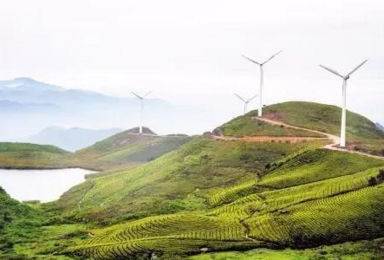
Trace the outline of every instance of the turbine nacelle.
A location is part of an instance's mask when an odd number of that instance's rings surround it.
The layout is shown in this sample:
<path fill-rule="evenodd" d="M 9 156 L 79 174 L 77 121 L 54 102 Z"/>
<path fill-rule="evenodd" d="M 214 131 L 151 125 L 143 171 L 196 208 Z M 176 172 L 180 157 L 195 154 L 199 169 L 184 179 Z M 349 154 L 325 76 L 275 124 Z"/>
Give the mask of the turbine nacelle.
<path fill-rule="evenodd" d="M 359 65 L 346 75 L 343 75 L 338 72 L 337 71 L 323 65 L 319 65 L 319 66 L 328 71 L 344 79 L 344 80 L 348 80 L 352 74 L 356 71 L 368 61 L 368 60 L 369 59 L 365 60 L 361 63 Z"/>

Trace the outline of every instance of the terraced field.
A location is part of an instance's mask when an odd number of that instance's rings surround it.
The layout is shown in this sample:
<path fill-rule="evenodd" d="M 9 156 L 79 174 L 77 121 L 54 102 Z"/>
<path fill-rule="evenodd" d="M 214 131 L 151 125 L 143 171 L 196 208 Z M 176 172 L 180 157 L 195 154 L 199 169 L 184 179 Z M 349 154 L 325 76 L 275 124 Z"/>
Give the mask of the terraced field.
<path fill-rule="evenodd" d="M 212 208 L 203 212 L 195 212 L 151 217 L 111 227 L 104 230 L 95 231 L 95 237 L 84 244 L 70 250 L 97 259 L 118 259 L 122 256 L 132 260 L 139 255 L 170 257 L 175 255 L 196 254 L 206 250 L 211 251 L 267 247 L 272 248 L 295 247 L 309 247 L 318 245 L 338 243 L 352 240 L 369 239 L 384 236 L 384 186 L 380 171 L 384 171 L 384 161 L 333 151 L 316 150 L 303 153 L 287 160 L 279 167 L 255 180 L 250 180 L 226 189 L 217 190 L 207 201 Z M 299 167 L 312 167 L 313 171 L 308 171 L 305 178 L 296 172 L 306 172 Z M 323 167 L 318 167 L 324 157 L 328 164 Z M 373 184 L 372 179 L 376 180 Z"/>
<path fill-rule="evenodd" d="M 303 102 L 280 104 L 266 108 L 266 118 L 274 120 L 278 119 L 288 124 L 297 125 L 303 129 L 290 129 L 284 126 L 274 125 L 253 119 L 255 111 L 215 129 L 214 136 L 226 138 L 200 139 L 171 155 L 165 156 L 160 167 L 157 161 L 128 175 L 120 173 L 122 177 L 132 180 L 124 185 L 121 178 L 119 183 L 125 187 L 139 181 L 145 185 L 138 192 L 158 184 L 152 180 L 160 180 L 165 173 L 168 185 L 187 169 L 195 174 L 188 176 L 183 187 L 188 187 L 192 182 L 196 190 L 187 192 L 184 196 L 200 199 L 200 205 L 194 209 L 184 208 L 175 214 L 158 214 L 125 223 L 94 231 L 94 236 L 85 243 L 68 249 L 68 253 L 77 254 L 96 259 L 124 259 L 153 258 L 170 259 L 212 251 L 244 250 L 251 248 L 302 248 L 384 237 L 384 160 L 358 154 L 341 151 L 322 149 L 329 140 L 321 140 L 325 134 L 307 131 L 303 128 L 334 134 L 339 124 L 337 117 L 339 108 Z M 377 131 L 369 120 L 350 112 L 348 117 L 356 120 L 348 128 L 350 140 L 377 140 L 379 144 L 383 140 L 383 134 Z M 256 142 L 246 139 L 250 136 L 257 138 L 305 138 L 300 142 Z M 323 130 L 323 122 L 317 122 L 316 116 L 323 117 L 327 114 L 331 116 L 323 119 L 330 128 Z M 286 150 L 278 156 L 271 156 L 271 151 L 278 151 Z M 217 182 L 218 176 L 226 176 L 225 182 Z M 308 107 L 308 111 L 302 108 L 302 112 L 296 111 L 299 106 Z M 299 113 L 288 120 L 283 120 L 292 113 Z M 102 194 L 96 189 L 92 189 L 90 194 Z M 212 184 L 214 179 L 215 185 L 200 185 L 206 182 Z M 179 181 L 171 190 L 181 186 Z M 227 178 L 237 173 L 237 178 Z M 174 168 L 166 170 L 171 163 Z M 199 187 L 193 178 L 198 178 Z M 111 180 L 116 180 L 116 176 L 110 176 Z M 111 188 L 120 187 L 112 183 Z M 104 180 L 102 185 L 107 185 L 108 181 Z M 205 179 L 208 173 L 212 178 Z M 169 197 L 170 189 L 166 189 Z M 162 184 L 159 188 L 167 187 Z"/>
<path fill-rule="evenodd" d="M 321 142 L 296 144 L 276 143 L 272 144 L 237 142 L 215 141 L 208 137 L 202 137 L 194 140 L 171 153 L 167 154 L 156 160 L 134 169 L 126 170 L 88 180 L 84 183 L 71 189 L 63 195 L 59 202 L 60 205 L 66 213 L 80 219 L 91 219 L 109 223 L 118 222 L 124 219 L 134 219 L 157 214 L 172 213 L 195 210 L 204 210 L 210 207 L 207 198 L 217 198 L 216 192 L 224 191 L 235 184 L 254 180 L 256 176 L 262 175 L 269 170 L 265 166 L 292 154 L 323 145 Z"/>

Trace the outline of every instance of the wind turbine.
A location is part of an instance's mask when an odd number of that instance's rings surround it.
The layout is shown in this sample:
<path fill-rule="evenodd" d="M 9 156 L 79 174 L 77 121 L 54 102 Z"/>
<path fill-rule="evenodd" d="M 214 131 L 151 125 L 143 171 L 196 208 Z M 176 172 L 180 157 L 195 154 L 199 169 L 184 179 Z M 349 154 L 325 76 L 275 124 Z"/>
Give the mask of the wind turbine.
<path fill-rule="evenodd" d="M 141 109 L 140 114 L 140 122 L 139 133 L 142 134 L 143 132 L 143 121 L 144 105 L 144 99 L 153 91 L 150 91 L 145 94 L 146 95 L 141 96 L 133 92 L 131 93 L 134 95 L 140 100 Z"/>
<path fill-rule="evenodd" d="M 264 81 L 264 77 L 263 66 L 268 62 L 274 58 L 276 56 L 282 52 L 283 51 L 280 51 L 278 52 L 265 61 L 261 63 L 258 62 L 243 55 L 243 57 L 251 62 L 256 64 L 260 66 L 260 80 L 259 99 L 259 103 L 258 116 L 260 117 L 262 116 L 263 102 L 263 95 Z"/>
<path fill-rule="evenodd" d="M 347 81 L 353 73 L 366 63 L 369 60 L 366 60 L 361 63 L 354 69 L 351 72 L 344 76 L 334 70 L 329 68 L 322 65 L 318 65 L 328 71 L 342 78 L 343 79 L 342 92 L 342 115 L 341 122 L 340 143 L 340 147 L 345 147 L 346 145 L 346 106 L 347 86 Z"/>
<path fill-rule="evenodd" d="M 243 114 L 245 115 L 247 111 L 247 107 L 248 103 L 258 96 L 259 95 L 256 95 L 251 98 L 247 100 L 244 99 L 239 95 L 235 93 L 234 95 L 242 101 L 244 102 L 244 110 Z"/>

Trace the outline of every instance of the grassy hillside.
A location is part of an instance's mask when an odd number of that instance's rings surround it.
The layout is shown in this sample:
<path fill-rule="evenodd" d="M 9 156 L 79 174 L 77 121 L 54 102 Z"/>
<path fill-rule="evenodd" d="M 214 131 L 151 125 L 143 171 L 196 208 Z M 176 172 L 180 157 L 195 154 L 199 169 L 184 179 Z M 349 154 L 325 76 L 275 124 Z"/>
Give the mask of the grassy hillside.
<path fill-rule="evenodd" d="M 65 159 L 70 153 L 57 147 L 48 145 L 40 145 L 24 143 L 0 143 L 0 168 L 18 168 L 22 169 L 33 168 L 60 168 L 70 166 L 70 163 L 67 163 Z"/>
<path fill-rule="evenodd" d="M 86 231 L 88 227 L 84 224 L 73 224 L 61 217 L 56 215 L 54 209 L 45 205 L 32 204 L 30 205 L 24 204 L 10 198 L 4 190 L 0 186 L 0 259 L 7 260 L 76 260 L 72 257 L 56 254 L 66 248 L 83 242 L 87 236 Z"/>
<path fill-rule="evenodd" d="M 381 259 L 384 233 L 384 160 L 344 152 L 327 150 L 323 148 L 327 140 L 314 140 L 297 143 L 282 142 L 249 142 L 237 140 L 218 140 L 210 136 L 192 138 L 183 136 L 160 137 L 153 134 L 139 135 L 133 131 L 128 131 L 114 136 L 67 157 L 85 165 L 111 170 L 95 176 L 65 193 L 57 203 L 36 206 L 36 210 L 41 213 L 39 230 L 24 229 L 32 235 L 12 248 L 13 253 L 28 255 L 22 259 L 43 259 L 68 260 L 73 258 L 98 260 L 137 259 L 203 259 L 371 259 Z M 338 127 L 336 107 L 304 102 L 290 102 L 266 107 L 266 117 L 282 121 L 286 123 L 336 134 Z M 283 127 L 259 124 L 253 119 L 254 111 L 224 125 L 216 131 L 227 135 L 312 136 L 306 131 L 291 131 Z M 383 139 L 382 133 L 373 128 L 370 121 L 358 115 L 348 113 L 349 123 L 348 135 L 358 149 L 368 149 L 366 144 L 373 144 L 371 152 L 375 152 Z M 41 219 L 50 219 L 48 224 Z"/>
<path fill-rule="evenodd" d="M 287 249 L 281 250 L 259 249 L 243 252 L 231 252 L 211 253 L 185 258 L 188 260 L 333 260 L 337 259 L 348 260 L 365 260 L 384 259 L 384 251 L 381 247 L 384 242 L 384 239 L 377 239 L 375 240 L 367 240 L 356 242 L 351 242 L 330 246 L 323 246 L 313 249 L 297 250 Z M 171 260 L 181 260 L 181 258 L 175 258 Z"/>
<path fill-rule="evenodd" d="M 286 102 L 265 107 L 264 113 L 264 117 L 278 120 L 291 125 L 299 126 L 324 132 L 336 135 L 340 135 L 341 108 L 335 106 L 309 102 Z M 383 155 L 384 143 L 384 132 L 379 130 L 373 122 L 366 118 L 358 114 L 348 111 L 347 114 L 347 140 L 348 144 L 352 149 L 371 152 L 379 155 Z M 256 111 L 252 111 L 251 115 L 256 115 Z"/>
<path fill-rule="evenodd" d="M 310 102 L 286 102 L 265 107 L 263 117 L 292 125 L 315 130 L 339 136 L 340 132 L 341 110 L 339 107 Z M 243 116 L 236 118 L 216 129 L 213 133 L 229 136 L 283 136 L 320 137 L 324 136 L 302 130 L 289 129 L 282 126 L 274 126 L 264 122 L 258 121 L 253 118 L 257 117 L 257 109 Z M 349 148 L 355 150 L 372 153 L 378 155 L 384 155 L 384 132 L 379 130 L 377 126 L 367 118 L 349 111 L 347 113 L 347 139 Z"/>
<path fill-rule="evenodd" d="M 86 243 L 71 250 L 99 259 L 114 259 L 118 256 L 156 255 L 168 259 L 175 255 L 199 253 L 203 250 L 215 251 L 264 247 L 274 248 L 295 247 L 299 248 L 381 237 L 384 235 L 383 211 L 384 207 L 384 161 L 338 152 L 331 151 L 315 150 L 282 159 L 271 172 L 262 172 L 258 180 L 251 179 L 229 188 L 216 190 L 205 200 L 211 207 L 202 208 L 198 211 L 151 217 L 95 231 L 95 236 Z M 320 167 L 323 156 L 328 156 L 327 165 Z M 306 179 L 298 171 L 305 171 L 306 167 L 311 167 L 311 171 L 307 170 Z M 271 185 L 271 180 L 282 185 Z"/>
<path fill-rule="evenodd" d="M 135 128 L 112 136 L 93 145 L 77 152 L 72 157 L 73 161 L 80 165 L 84 165 L 90 168 L 105 170 L 113 168 L 125 168 L 139 165 L 155 159 L 164 154 L 176 149 L 181 145 L 193 139 L 193 137 L 182 135 L 159 136 L 155 134 L 148 128 L 144 128 L 144 134 L 139 136 Z"/>
<path fill-rule="evenodd" d="M 175 151 L 165 155 L 154 161 L 131 170 L 124 170 L 101 177 L 91 179 L 82 184 L 75 187 L 62 196 L 60 203 L 64 210 L 74 210 L 77 217 L 105 220 L 110 222 L 116 219 L 126 219 L 137 218 L 149 215 L 179 212 L 179 211 L 203 209 L 207 207 L 204 199 L 210 194 L 210 190 L 229 186 L 244 180 L 251 180 L 267 171 L 266 165 L 280 159 L 289 154 L 294 153 L 311 146 L 320 146 L 322 143 L 307 143 L 294 145 L 278 143 L 253 143 L 216 141 L 209 138 L 200 137 L 186 144 Z"/>
<path fill-rule="evenodd" d="M 263 122 L 255 120 L 254 118 L 258 114 L 254 111 L 242 116 L 238 117 L 221 126 L 212 131 L 216 134 L 220 135 L 237 137 L 250 136 L 259 136 L 290 137 L 325 137 L 319 134 L 301 130 L 291 129 L 287 128 L 283 126 L 276 126 Z"/>

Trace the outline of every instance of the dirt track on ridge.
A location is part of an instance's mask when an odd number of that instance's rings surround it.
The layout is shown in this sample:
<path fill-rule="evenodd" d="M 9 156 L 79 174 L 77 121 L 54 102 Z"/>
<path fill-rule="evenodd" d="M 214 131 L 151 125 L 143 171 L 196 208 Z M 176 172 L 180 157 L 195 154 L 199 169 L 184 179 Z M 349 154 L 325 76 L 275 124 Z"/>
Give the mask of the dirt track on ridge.
<path fill-rule="evenodd" d="M 356 154 L 372 158 L 384 160 L 384 157 L 380 156 L 377 156 L 366 153 L 345 149 L 338 147 L 339 142 L 340 144 L 340 139 L 338 136 L 334 135 L 311 129 L 290 125 L 282 122 L 269 119 L 265 118 L 254 117 L 253 119 L 268 123 L 272 125 L 281 126 L 292 129 L 301 130 L 314 133 L 319 134 L 324 136 L 324 138 L 312 137 L 284 137 L 262 136 L 255 136 L 235 137 L 212 135 L 215 140 L 240 141 L 253 142 L 276 142 L 297 143 L 306 141 L 323 140 L 329 140 L 330 143 L 324 146 L 323 148 L 326 149 L 343 152 L 347 152 L 352 154 Z"/>

